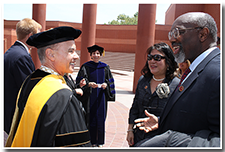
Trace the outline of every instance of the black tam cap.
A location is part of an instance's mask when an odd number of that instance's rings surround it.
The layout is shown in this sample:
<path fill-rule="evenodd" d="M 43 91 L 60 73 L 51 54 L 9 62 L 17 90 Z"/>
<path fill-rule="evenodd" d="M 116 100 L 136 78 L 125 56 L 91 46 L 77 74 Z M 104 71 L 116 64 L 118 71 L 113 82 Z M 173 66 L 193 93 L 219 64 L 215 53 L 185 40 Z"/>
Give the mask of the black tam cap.
<path fill-rule="evenodd" d="M 30 36 L 26 42 L 28 45 L 33 46 L 37 48 L 39 48 L 54 44 L 70 40 L 73 40 L 79 37 L 82 32 L 78 29 L 74 29 L 73 27 L 65 26 L 60 26 L 62 27 L 57 27 L 49 30 L 38 33 L 31 36 Z"/>
<path fill-rule="evenodd" d="M 97 45 L 94 45 L 90 47 L 87 47 L 89 53 L 95 52 L 97 49 L 100 53 L 101 55 L 104 51 L 104 48 Z"/>

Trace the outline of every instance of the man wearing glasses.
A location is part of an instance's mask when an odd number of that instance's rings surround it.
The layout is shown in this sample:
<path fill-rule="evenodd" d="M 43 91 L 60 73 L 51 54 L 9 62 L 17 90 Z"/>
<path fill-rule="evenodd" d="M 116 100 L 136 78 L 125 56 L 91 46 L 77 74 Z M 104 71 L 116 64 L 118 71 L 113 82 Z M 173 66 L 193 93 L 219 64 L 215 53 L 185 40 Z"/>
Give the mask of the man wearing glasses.
<path fill-rule="evenodd" d="M 174 22 L 168 36 L 174 50 L 174 54 L 178 63 L 188 60 L 192 62 L 189 68 L 185 74 L 186 78 L 180 78 L 183 80 L 172 94 L 159 119 L 153 115 L 146 112 L 147 118 L 135 120 L 140 129 L 147 131 L 158 130 L 158 135 L 142 143 L 140 146 L 151 147 L 165 147 L 169 146 L 192 147 L 220 147 L 220 77 L 220 51 L 217 47 L 217 27 L 215 21 L 209 14 L 197 12 L 193 12 L 184 14 L 178 17 Z"/>

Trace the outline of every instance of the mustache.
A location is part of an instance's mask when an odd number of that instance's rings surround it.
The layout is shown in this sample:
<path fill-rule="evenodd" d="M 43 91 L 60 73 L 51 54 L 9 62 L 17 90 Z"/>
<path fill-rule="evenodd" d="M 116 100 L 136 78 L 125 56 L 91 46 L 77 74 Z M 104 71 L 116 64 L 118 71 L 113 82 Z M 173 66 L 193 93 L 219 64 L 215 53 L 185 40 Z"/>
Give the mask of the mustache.
<path fill-rule="evenodd" d="M 182 44 L 181 43 L 177 43 L 173 42 L 171 44 L 173 49 L 174 46 L 179 46 L 180 51 L 183 50 Z"/>
<path fill-rule="evenodd" d="M 176 45 L 174 46 L 178 46 L 182 47 L 182 44 L 180 43 L 172 42 L 171 45 L 173 46 Z"/>

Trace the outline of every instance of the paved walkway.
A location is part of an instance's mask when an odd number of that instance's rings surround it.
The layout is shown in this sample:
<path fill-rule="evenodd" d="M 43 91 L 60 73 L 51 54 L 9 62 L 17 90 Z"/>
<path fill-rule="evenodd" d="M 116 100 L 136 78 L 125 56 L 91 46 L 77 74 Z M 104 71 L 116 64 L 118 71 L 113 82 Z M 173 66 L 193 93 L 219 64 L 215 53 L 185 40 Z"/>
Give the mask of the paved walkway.
<path fill-rule="evenodd" d="M 108 113 L 106 121 L 106 138 L 104 147 L 111 147 L 120 148 L 129 147 L 126 140 L 126 137 L 128 125 L 128 120 L 129 110 L 133 101 L 133 99 L 134 95 L 132 91 L 133 85 L 133 72 L 125 72 L 121 71 L 117 74 L 112 70 L 115 81 L 116 91 L 116 102 L 109 102 L 108 107 Z"/>

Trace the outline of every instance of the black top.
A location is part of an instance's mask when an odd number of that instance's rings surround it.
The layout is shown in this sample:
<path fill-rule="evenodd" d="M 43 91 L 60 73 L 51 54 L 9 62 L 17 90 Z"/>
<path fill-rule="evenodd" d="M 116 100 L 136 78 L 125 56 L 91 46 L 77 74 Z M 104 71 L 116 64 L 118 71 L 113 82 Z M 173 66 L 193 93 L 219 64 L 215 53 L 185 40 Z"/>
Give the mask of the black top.
<path fill-rule="evenodd" d="M 150 81 L 152 78 L 141 76 L 138 82 L 138 84 L 136 90 L 135 95 L 132 106 L 129 113 L 128 123 L 131 124 L 135 124 L 134 121 L 134 120 L 139 118 L 143 118 L 147 117 L 144 112 L 146 110 L 148 110 L 149 113 L 153 114 L 158 117 L 159 117 L 169 97 L 161 99 L 158 96 L 156 92 L 155 92 L 152 94 L 151 92 Z M 144 131 L 139 130 L 139 128 L 138 128 L 134 130 L 135 136 L 135 142 L 137 142 L 147 137 L 148 137 L 152 136 L 156 134 L 156 131 L 152 131 L 146 134 Z M 170 96 L 175 89 L 178 84 L 180 80 L 176 77 L 173 80 L 169 81 L 166 78 L 163 82 L 163 83 L 167 83 L 170 89 L 170 93 L 169 96 Z"/>
<path fill-rule="evenodd" d="M 159 117 L 161 113 L 161 112 L 165 105 L 169 97 L 167 98 L 160 99 L 155 91 L 153 94 L 151 93 L 150 82 L 151 78 L 146 78 L 148 77 L 141 76 L 138 82 L 138 84 L 136 90 L 135 95 L 132 106 L 130 110 L 129 119 L 129 124 L 134 124 L 134 120 L 138 118 L 142 118 L 146 117 L 145 113 L 143 112 L 146 110 L 148 110 L 148 112 L 155 115 Z M 170 96 L 178 84 L 180 80 L 176 77 L 173 80 L 169 81 L 166 79 L 162 82 L 168 84 L 170 89 Z"/>

